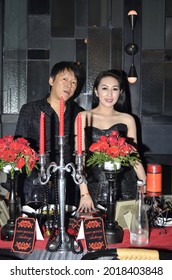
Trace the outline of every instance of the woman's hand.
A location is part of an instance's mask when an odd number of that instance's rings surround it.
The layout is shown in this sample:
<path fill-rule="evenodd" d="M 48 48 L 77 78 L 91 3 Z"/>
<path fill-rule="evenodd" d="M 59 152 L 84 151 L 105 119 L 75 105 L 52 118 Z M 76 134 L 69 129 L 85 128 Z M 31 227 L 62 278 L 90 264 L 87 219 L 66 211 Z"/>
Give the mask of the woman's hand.
<path fill-rule="evenodd" d="M 9 200 L 10 194 L 10 192 L 8 190 L 5 196 L 5 199 L 8 200 Z"/>
<path fill-rule="evenodd" d="M 84 213 L 91 212 L 93 210 L 95 210 L 94 204 L 90 195 L 83 195 L 85 196 L 81 196 L 80 201 L 79 207 L 78 207 L 77 211 L 80 212 L 86 212 Z"/>

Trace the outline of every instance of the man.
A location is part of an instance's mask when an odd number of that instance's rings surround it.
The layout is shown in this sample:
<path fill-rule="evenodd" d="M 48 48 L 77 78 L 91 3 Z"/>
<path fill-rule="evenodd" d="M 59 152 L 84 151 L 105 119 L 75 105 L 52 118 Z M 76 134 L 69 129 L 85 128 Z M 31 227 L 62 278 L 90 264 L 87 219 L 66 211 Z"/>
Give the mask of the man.
<path fill-rule="evenodd" d="M 77 114 L 84 109 L 79 106 L 74 100 L 75 99 L 80 87 L 80 72 L 78 67 L 75 63 L 63 61 L 56 64 L 52 68 L 49 80 L 50 92 L 48 96 L 40 100 L 23 105 L 20 111 L 15 133 L 15 137 L 23 137 L 28 140 L 32 148 L 39 153 L 40 125 L 40 117 L 41 111 L 45 113 L 45 149 L 48 154 L 48 162 L 55 161 L 58 165 L 59 161 L 59 151 L 58 138 L 59 126 L 60 104 L 60 98 L 63 97 L 64 101 L 64 133 L 66 137 L 66 141 L 64 149 L 64 158 L 65 164 L 73 161 L 74 143 L 74 124 Z M 71 174 L 66 174 L 66 187 L 67 193 L 66 202 L 69 204 L 76 204 L 75 189 Z M 25 201 L 28 200 L 28 197 L 34 187 L 33 184 L 33 180 L 37 175 L 33 173 L 26 181 L 24 185 L 24 190 Z"/>

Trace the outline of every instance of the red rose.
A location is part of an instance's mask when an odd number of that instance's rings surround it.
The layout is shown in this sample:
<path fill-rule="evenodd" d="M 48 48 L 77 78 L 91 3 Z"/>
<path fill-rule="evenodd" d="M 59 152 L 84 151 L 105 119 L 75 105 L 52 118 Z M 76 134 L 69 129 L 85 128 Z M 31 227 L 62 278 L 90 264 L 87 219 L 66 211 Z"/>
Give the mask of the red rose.
<path fill-rule="evenodd" d="M 4 139 L 0 139 L 0 149 L 4 149 L 4 146 L 6 146 L 6 141 Z"/>
<path fill-rule="evenodd" d="M 120 137 L 119 139 L 118 137 L 118 145 L 120 145 L 121 146 L 122 144 L 123 146 L 126 140 L 124 137 Z"/>
<path fill-rule="evenodd" d="M 97 143 L 93 143 L 89 148 L 90 151 L 92 152 L 99 151 L 99 144 Z"/>
<path fill-rule="evenodd" d="M 97 152 L 95 151 L 99 152 L 97 151 L 101 152 L 105 152 L 109 147 L 109 145 L 105 142 L 97 142 L 99 143 L 94 143 L 90 146 L 89 150 L 92 152 Z"/>
<path fill-rule="evenodd" d="M 17 138 L 18 139 L 14 140 L 20 144 L 27 145 L 29 144 L 27 140 L 24 138 Z"/>
<path fill-rule="evenodd" d="M 118 142 L 117 138 L 114 136 L 109 136 L 109 145 L 112 146 L 116 146 Z"/>
<path fill-rule="evenodd" d="M 33 153 L 31 148 L 29 147 L 24 147 L 23 151 L 22 152 L 23 155 L 30 155 L 31 157 L 32 153 Z"/>
<path fill-rule="evenodd" d="M 19 157 L 18 159 L 17 157 L 16 163 L 16 167 L 19 169 L 23 168 L 25 164 L 25 161 L 23 157 Z"/>
<path fill-rule="evenodd" d="M 3 138 L 5 142 L 10 143 L 14 140 L 14 137 L 11 135 L 7 136 L 4 136 Z"/>
<path fill-rule="evenodd" d="M 118 137 L 119 136 L 119 132 L 115 131 L 112 131 L 111 134 L 111 136 L 115 136 Z"/>
<path fill-rule="evenodd" d="M 115 147 L 111 147 L 107 150 L 107 154 L 111 157 L 114 158 L 118 156 L 119 156 L 119 151 L 118 147 L 113 146 Z"/>
<path fill-rule="evenodd" d="M 18 143 L 14 141 L 14 142 L 9 143 L 9 149 L 16 151 L 16 153 L 19 153 L 21 151 L 21 147 Z"/>
<path fill-rule="evenodd" d="M 130 151 L 135 152 L 136 154 L 137 150 L 133 145 L 129 144 L 127 145 L 130 147 Z"/>
<path fill-rule="evenodd" d="M 106 136 L 100 136 L 98 143 L 99 142 L 107 142 L 108 137 Z"/>
<path fill-rule="evenodd" d="M 4 152 L 3 159 L 7 162 L 14 162 L 17 156 L 17 155 L 18 154 L 13 151 L 9 149 L 6 149 Z"/>
<path fill-rule="evenodd" d="M 35 156 L 31 156 L 30 158 L 29 156 L 28 163 L 30 169 L 31 171 L 34 167 L 36 162 L 39 158 Z"/>

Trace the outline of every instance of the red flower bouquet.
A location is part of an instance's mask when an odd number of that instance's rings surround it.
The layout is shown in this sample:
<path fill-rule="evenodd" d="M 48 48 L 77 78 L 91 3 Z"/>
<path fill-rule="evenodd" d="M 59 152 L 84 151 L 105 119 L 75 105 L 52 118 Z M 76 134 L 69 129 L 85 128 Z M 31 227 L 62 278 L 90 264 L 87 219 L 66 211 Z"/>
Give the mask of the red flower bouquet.
<path fill-rule="evenodd" d="M 115 131 L 112 131 L 111 135 L 107 136 L 101 136 L 97 142 L 92 144 L 89 148 L 89 149 L 92 153 L 91 157 L 86 162 L 87 166 L 89 166 L 93 165 L 93 166 L 97 165 L 101 167 L 105 162 L 109 162 L 113 163 L 114 170 L 116 171 L 117 167 L 116 168 L 116 163 L 120 163 L 123 166 L 127 166 L 131 165 L 134 166 L 136 165 L 136 161 L 140 161 L 137 150 L 134 146 L 126 142 L 126 138 L 122 137 L 120 137 L 119 133 Z"/>
<path fill-rule="evenodd" d="M 14 176 L 14 172 L 17 171 L 21 172 L 25 170 L 27 175 L 31 175 L 30 174 L 32 170 L 36 165 L 39 159 L 35 151 L 29 146 L 29 142 L 25 139 L 24 138 L 20 138 L 14 139 L 14 137 L 10 135 L 8 136 L 4 136 L 4 137 L 0 139 L 0 170 L 6 173 L 11 173 L 12 178 Z"/>

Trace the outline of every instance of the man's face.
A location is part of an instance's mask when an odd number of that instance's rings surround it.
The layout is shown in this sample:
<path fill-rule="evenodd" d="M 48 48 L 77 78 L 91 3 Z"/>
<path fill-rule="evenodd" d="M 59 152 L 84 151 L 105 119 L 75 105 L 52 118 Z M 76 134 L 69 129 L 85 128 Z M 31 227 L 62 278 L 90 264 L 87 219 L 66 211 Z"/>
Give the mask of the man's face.
<path fill-rule="evenodd" d="M 63 96 L 64 101 L 66 101 L 71 98 L 74 94 L 77 87 L 77 80 L 73 72 L 74 71 L 68 70 L 67 69 L 62 72 L 58 73 L 54 79 L 51 77 L 50 76 L 49 83 L 51 87 L 51 95 L 55 98 L 60 99 L 61 96 Z"/>

